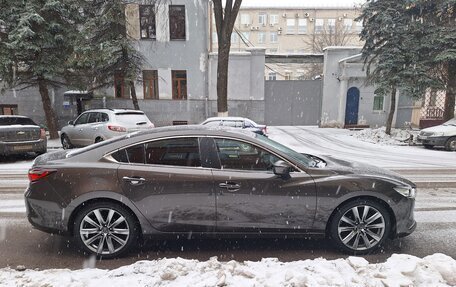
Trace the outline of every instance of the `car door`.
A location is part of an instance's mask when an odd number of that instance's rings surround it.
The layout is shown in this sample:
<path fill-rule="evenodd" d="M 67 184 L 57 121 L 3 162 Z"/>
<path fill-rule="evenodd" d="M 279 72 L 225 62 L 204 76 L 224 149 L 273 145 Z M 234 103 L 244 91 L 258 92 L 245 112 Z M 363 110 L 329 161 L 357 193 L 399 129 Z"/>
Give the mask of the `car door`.
<path fill-rule="evenodd" d="M 74 122 L 73 126 L 70 126 L 70 128 L 68 131 L 68 136 L 72 144 L 78 146 L 83 146 L 84 144 L 83 136 L 83 132 L 87 125 L 89 114 L 90 113 L 86 112 L 80 115 Z"/>
<path fill-rule="evenodd" d="M 215 195 L 213 191 L 212 169 L 203 167 L 199 149 L 199 139 L 195 137 L 181 137 L 152 141 L 140 144 L 118 151 L 113 156 L 122 163 L 118 170 L 118 178 L 124 192 L 157 230 L 165 232 L 207 232 L 214 231 L 215 225 Z"/>
<path fill-rule="evenodd" d="M 220 160 L 220 167 L 213 170 L 214 181 L 217 194 L 216 198 L 217 216 L 217 231 L 222 232 L 275 232 L 286 231 L 301 232 L 311 230 L 314 219 L 316 204 L 316 189 L 314 181 L 307 173 L 299 171 L 292 171 L 289 178 L 283 178 L 274 174 L 272 170 L 272 164 L 281 158 L 273 153 L 249 142 L 234 139 L 214 138 L 217 153 Z"/>

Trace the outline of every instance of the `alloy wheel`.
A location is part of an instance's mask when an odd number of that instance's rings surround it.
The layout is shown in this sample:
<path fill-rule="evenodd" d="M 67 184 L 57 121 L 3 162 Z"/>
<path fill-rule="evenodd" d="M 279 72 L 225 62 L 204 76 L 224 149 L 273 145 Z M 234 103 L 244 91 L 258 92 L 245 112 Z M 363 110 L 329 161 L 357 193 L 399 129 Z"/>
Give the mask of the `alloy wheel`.
<path fill-rule="evenodd" d="M 370 249 L 379 244 L 384 235 L 386 226 L 384 217 L 380 211 L 373 207 L 368 205 L 357 205 L 347 210 L 339 220 L 337 229 L 339 238 L 344 245 L 354 251 L 360 251 Z"/>
<path fill-rule="evenodd" d="M 108 208 L 96 208 L 87 213 L 83 218 L 79 226 L 79 235 L 84 245 L 93 252 L 100 255 L 107 255 L 119 252 L 121 250 L 126 246 L 131 233 L 130 226 L 127 219 L 120 213 L 114 209 Z"/>

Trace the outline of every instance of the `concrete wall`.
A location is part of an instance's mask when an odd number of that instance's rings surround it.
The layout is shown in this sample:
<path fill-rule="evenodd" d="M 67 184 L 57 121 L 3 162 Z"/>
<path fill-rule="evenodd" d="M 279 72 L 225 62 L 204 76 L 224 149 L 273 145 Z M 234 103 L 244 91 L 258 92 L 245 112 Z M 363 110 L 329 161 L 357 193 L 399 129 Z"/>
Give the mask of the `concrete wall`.
<path fill-rule="evenodd" d="M 266 81 L 265 86 L 265 122 L 269 125 L 318 125 L 321 115 L 321 88 L 322 82 L 319 80 L 309 80 L 305 81 Z"/>

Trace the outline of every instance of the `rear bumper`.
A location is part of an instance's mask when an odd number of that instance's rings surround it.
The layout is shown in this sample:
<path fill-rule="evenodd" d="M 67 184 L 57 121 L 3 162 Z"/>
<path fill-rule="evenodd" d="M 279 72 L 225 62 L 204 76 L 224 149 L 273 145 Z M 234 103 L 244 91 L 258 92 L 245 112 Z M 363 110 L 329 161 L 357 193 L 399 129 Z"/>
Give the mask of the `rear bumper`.
<path fill-rule="evenodd" d="M 38 140 L 31 141 L 9 142 L 0 142 L 0 154 L 4 155 L 25 154 L 23 153 L 33 152 L 37 152 L 42 153 L 46 152 L 47 148 L 47 140 L 45 139 L 40 139 Z"/>

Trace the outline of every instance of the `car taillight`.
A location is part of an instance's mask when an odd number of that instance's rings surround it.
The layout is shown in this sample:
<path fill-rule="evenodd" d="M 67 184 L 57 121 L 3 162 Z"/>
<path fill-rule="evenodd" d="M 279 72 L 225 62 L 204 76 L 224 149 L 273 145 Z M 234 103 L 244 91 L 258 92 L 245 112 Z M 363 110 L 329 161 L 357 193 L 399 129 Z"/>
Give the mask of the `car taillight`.
<path fill-rule="evenodd" d="M 45 129 L 41 128 L 40 131 L 40 138 L 42 139 L 46 139 L 46 133 Z"/>
<path fill-rule="evenodd" d="M 28 177 L 31 183 L 46 177 L 51 174 L 55 172 L 57 170 L 49 169 L 33 168 L 28 171 Z"/>
<path fill-rule="evenodd" d="M 125 127 L 110 125 L 108 125 L 108 129 L 112 131 L 119 132 L 125 132 L 127 131 Z"/>

